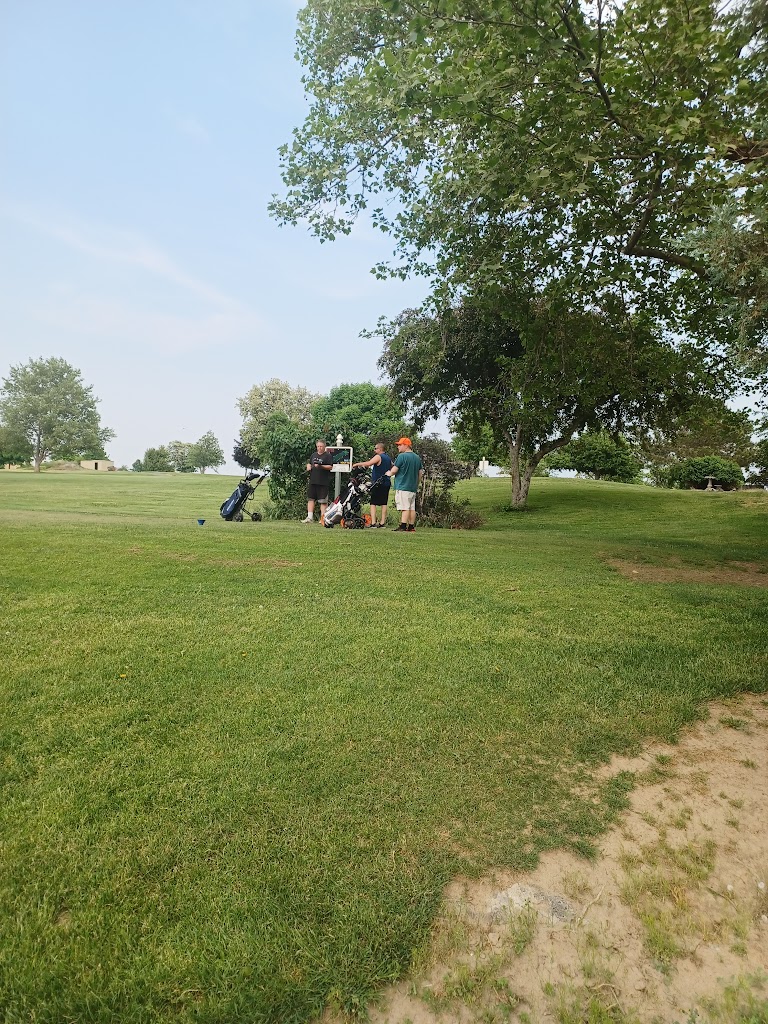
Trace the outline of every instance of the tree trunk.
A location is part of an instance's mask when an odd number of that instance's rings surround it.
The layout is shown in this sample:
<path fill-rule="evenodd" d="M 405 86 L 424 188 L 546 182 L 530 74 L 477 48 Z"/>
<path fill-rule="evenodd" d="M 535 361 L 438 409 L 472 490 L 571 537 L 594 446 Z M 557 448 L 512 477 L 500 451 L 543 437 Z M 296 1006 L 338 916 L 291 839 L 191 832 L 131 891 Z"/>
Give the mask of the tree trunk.
<path fill-rule="evenodd" d="M 505 430 L 502 431 L 507 441 L 510 459 L 512 494 L 512 509 L 522 509 L 526 506 L 531 481 L 537 467 L 544 456 L 569 442 L 575 431 L 579 428 L 579 424 L 571 422 L 567 426 L 560 437 L 542 444 L 536 452 L 530 456 L 521 475 L 520 466 L 520 457 L 523 438 L 522 428 L 518 425 L 514 435 Z"/>
<path fill-rule="evenodd" d="M 513 435 L 505 431 L 510 459 L 511 485 L 511 504 L 513 509 L 521 509 L 525 507 L 527 500 L 531 477 L 536 466 L 527 465 L 521 478 L 520 469 L 520 454 L 522 439 L 522 430 L 519 425 Z"/>

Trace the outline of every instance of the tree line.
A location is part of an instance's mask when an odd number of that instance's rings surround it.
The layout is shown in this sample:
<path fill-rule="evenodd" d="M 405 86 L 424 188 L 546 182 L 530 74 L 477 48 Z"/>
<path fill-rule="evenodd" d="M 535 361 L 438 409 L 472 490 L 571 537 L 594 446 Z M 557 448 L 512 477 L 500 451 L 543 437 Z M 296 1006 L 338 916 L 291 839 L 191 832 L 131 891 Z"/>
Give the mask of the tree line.
<path fill-rule="evenodd" d="M 130 469 L 135 472 L 172 472 L 189 473 L 197 471 L 204 474 L 207 469 L 215 469 L 225 463 L 225 456 L 220 444 L 212 431 L 208 431 L 196 442 L 173 441 L 157 447 L 151 447 L 146 450 L 142 459 L 135 460 Z"/>

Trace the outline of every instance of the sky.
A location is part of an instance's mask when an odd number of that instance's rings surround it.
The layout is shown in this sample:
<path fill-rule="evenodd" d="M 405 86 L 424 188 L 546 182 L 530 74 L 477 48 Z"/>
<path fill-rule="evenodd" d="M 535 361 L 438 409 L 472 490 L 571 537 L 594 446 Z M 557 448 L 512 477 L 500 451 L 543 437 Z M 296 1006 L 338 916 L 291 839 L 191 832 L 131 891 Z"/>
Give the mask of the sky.
<path fill-rule="evenodd" d="M 379 381 L 380 342 L 358 338 L 360 331 L 423 300 L 425 281 L 376 281 L 369 268 L 389 256 L 391 243 L 362 220 L 349 237 L 321 245 L 305 228 L 280 227 L 268 216 L 267 203 L 281 188 L 278 148 L 302 122 L 306 108 L 294 40 L 298 0 L 0 0 L 0 377 L 31 358 L 61 357 L 77 368 L 98 399 L 102 423 L 116 432 L 106 451 L 117 465 L 130 465 L 149 448 L 174 440 L 194 441 L 212 429 L 229 460 L 221 472 L 239 472 L 230 455 L 242 422 L 235 402 L 254 385 L 274 377 L 322 394 L 343 382 Z"/>

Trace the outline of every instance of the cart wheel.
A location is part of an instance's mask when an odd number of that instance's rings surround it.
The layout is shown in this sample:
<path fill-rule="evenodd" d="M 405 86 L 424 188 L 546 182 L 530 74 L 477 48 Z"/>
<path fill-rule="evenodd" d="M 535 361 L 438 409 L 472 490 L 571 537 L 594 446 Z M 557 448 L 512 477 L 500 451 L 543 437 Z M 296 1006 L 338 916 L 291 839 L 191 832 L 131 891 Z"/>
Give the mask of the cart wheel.
<path fill-rule="evenodd" d="M 251 514 L 251 521 L 254 522 L 258 522 L 262 521 L 262 514 L 258 512 L 255 512 Z"/>
<path fill-rule="evenodd" d="M 243 520 L 243 516 L 242 512 L 238 512 L 233 518 L 233 521 L 238 522 L 242 522 Z"/>

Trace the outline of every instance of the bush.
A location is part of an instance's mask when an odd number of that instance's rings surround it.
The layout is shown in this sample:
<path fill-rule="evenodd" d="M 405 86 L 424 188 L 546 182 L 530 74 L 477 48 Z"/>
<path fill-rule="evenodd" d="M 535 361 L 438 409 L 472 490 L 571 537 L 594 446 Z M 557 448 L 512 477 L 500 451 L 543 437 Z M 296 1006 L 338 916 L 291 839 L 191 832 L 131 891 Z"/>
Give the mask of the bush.
<path fill-rule="evenodd" d="M 431 494 L 420 503 L 417 518 L 419 525 L 439 528 L 472 529 L 481 526 L 483 521 L 480 515 L 472 508 L 468 499 L 457 500 L 446 490 Z"/>
<path fill-rule="evenodd" d="M 307 475 L 305 467 L 314 447 L 315 434 L 311 429 L 294 423 L 284 413 L 276 413 L 269 417 L 261 435 L 260 450 L 264 463 L 269 465 L 271 472 L 267 482 L 271 501 L 265 518 L 282 519 L 296 518 L 298 512 L 302 509 L 306 516 L 306 491 Z"/>
<path fill-rule="evenodd" d="M 672 485 L 682 488 L 706 489 L 709 482 L 707 477 L 713 477 L 712 484 L 725 490 L 730 490 L 740 487 L 744 481 L 742 471 L 737 463 L 717 456 L 705 456 L 703 457 L 686 459 L 672 466 L 669 473 L 669 478 Z"/>

